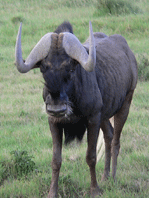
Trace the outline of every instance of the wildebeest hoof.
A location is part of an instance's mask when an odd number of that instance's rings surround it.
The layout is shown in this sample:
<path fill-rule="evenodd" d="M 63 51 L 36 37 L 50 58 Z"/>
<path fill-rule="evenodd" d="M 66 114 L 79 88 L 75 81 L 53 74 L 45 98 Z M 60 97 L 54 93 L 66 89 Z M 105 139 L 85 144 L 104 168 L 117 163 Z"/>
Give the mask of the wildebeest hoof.
<path fill-rule="evenodd" d="M 57 193 L 49 193 L 47 198 L 57 198 L 57 196 L 58 198 Z"/>
<path fill-rule="evenodd" d="M 91 188 L 91 198 L 97 198 L 101 196 L 102 195 L 102 191 L 99 187 L 98 185 L 96 188 Z"/>

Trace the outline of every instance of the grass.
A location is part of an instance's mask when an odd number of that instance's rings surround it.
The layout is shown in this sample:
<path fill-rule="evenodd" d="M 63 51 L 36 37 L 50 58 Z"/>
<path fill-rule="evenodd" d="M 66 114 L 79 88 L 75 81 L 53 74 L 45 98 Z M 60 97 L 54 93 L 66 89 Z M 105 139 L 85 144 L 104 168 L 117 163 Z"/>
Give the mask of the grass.
<path fill-rule="evenodd" d="M 134 1 L 132 4 L 130 1 L 124 0 L 126 1 L 122 0 L 99 0 L 97 3 L 97 8 L 96 15 L 100 16 L 111 15 L 120 15 L 133 14 L 137 14 L 142 12 L 142 10 L 138 7 L 135 5 L 134 6 Z"/>
<path fill-rule="evenodd" d="M 52 140 L 48 124 L 47 117 L 43 110 L 42 89 L 43 88 L 42 77 L 38 69 L 22 75 L 18 73 L 14 64 L 14 49 L 16 37 L 20 21 L 23 21 L 22 38 L 22 44 L 23 56 L 25 59 L 31 50 L 41 37 L 48 32 L 53 31 L 59 24 L 65 20 L 69 20 L 73 25 L 75 35 L 83 42 L 88 36 L 88 23 L 91 19 L 94 31 L 100 31 L 109 35 L 117 33 L 124 36 L 136 56 L 142 77 L 137 86 L 134 96 L 128 120 L 124 128 L 121 139 L 121 149 L 118 161 L 117 180 L 116 184 L 111 179 L 103 183 L 100 182 L 104 166 L 104 160 L 99 161 L 97 165 L 97 176 L 99 184 L 104 193 L 100 197 L 107 198 L 125 198 L 133 197 L 144 198 L 148 197 L 149 191 L 149 159 L 148 155 L 149 147 L 149 136 L 148 132 L 149 108 L 148 100 L 149 96 L 149 84 L 147 75 L 149 55 L 149 42 L 148 35 L 149 29 L 148 22 L 149 2 L 146 0 L 133 0 L 132 2 L 142 10 L 142 14 L 116 15 L 96 16 L 96 0 L 90 1 L 73 1 L 72 7 L 67 0 L 48 1 L 34 0 L 24 1 L 1 0 L 0 5 L 0 94 L 0 177 L 0 197 L 5 198 L 37 198 L 46 197 L 48 192 L 51 178 Z M 60 175 L 59 186 L 59 197 L 83 197 L 88 198 L 90 182 L 89 169 L 85 161 L 86 143 L 86 138 L 85 136 L 81 145 L 79 145 L 75 142 L 68 146 L 63 146 L 63 162 Z M 36 168 L 28 174 L 24 174 L 20 177 L 10 171 L 14 164 L 14 156 L 10 153 L 13 151 L 27 152 L 26 159 L 31 156 Z M 4 174 L 6 169 L 8 174 Z"/>

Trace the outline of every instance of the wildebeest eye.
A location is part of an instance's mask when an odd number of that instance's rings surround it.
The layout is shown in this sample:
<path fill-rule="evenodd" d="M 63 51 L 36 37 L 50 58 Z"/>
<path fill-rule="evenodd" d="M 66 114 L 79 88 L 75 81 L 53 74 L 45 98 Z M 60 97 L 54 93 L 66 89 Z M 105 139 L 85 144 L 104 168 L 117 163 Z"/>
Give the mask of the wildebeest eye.
<path fill-rule="evenodd" d="M 76 70 L 74 69 L 72 69 L 71 68 L 70 73 L 72 73 Z"/>
<path fill-rule="evenodd" d="M 69 79 L 70 81 L 70 77 L 69 72 L 68 74 L 64 76 L 64 82 L 67 83 L 68 81 Z"/>
<path fill-rule="evenodd" d="M 78 63 L 76 60 L 72 60 L 71 63 L 70 73 L 73 73 L 75 70 Z"/>

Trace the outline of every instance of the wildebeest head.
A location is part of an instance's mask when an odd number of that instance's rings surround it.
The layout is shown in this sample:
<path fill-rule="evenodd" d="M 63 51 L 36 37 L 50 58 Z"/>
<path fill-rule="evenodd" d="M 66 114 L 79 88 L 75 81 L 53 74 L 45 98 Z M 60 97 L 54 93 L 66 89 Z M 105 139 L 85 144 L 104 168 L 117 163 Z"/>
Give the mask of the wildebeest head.
<path fill-rule="evenodd" d="M 49 115 L 57 118 L 66 116 L 71 114 L 71 107 L 70 102 L 71 92 L 73 88 L 73 80 L 72 80 L 77 63 L 80 64 L 87 72 L 93 71 L 96 63 L 96 53 L 93 34 L 91 22 L 90 21 L 89 28 L 90 32 L 89 41 L 89 55 L 86 50 L 80 42 L 75 35 L 67 32 L 63 32 L 58 34 L 56 33 L 48 33 L 42 37 L 33 49 L 27 58 L 25 62 L 23 61 L 21 47 L 21 35 L 22 23 L 20 26 L 17 38 L 16 45 L 16 50 L 15 54 L 16 58 L 16 63 L 18 71 L 22 73 L 25 73 L 35 68 L 40 67 L 41 72 L 43 73 L 43 77 L 45 81 L 45 85 L 43 93 L 43 97 L 46 104 L 46 110 Z"/>

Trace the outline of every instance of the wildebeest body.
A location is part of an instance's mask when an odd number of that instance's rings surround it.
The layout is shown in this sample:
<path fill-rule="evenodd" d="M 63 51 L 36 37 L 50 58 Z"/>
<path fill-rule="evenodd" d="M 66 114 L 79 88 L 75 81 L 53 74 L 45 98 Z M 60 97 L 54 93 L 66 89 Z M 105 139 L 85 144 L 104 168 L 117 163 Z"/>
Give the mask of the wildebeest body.
<path fill-rule="evenodd" d="M 59 172 L 61 165 L 61 155 L 63 132 L 65 133 L 65 142 L 67 143 L 76 137 L 81 140 L 87 128 L 87 135 L 88 147 L 86 157 L 86 161 L 90 168 L 91 180 L 91 194 L 94 198 L 100 191 L 96 179 L 95 167 L 96 161 L 96 145 L 100 127 L 103 130 L 105 142 L 105 167 L 102 179 L 103 181 L 109 176 L 110 168 L 111 152 L 112 154 L 112 175 L 115 179 L 118 152 L 120 147 L 120 135 L 124 124 L 127 118 L 133 94 L 137 81 L 137 64 L 135 58 L 126 41 L 121 35 L 114 35 L 109 37 L 102 33 L 92 33 L 92 29 L 90 27 L 90 37 L 82 46 L 75 36 L 72 36 L 72 29 L 70 23 L 64 23 L 58 27 L 55 33 L 48 33 L 43 39 L 45 43 L 49 42 L 49 49 L 46 45 L 44 49 L 40 47 L 43 45 L 40 41 L 31 54 L 27 59 L 25 63 L 22 63 L 22 57 L 20 57 L 19 47 L 16 47 L 16 59 L 18 70 L 22 72 L 26 72 L 36 67 L 40 67 L 45 83 L 43 93 L 43 97 L 46 105 L 46 109 L 49 116 L 49 123 L 53 140 L 53 154 L 52 167 L 53 171 L 49 197 L 53 198 L 57 196 L 58 180 Z M 112 127 L 108 119 L 114 116 L 114 130 Z M 46 52 L 40 53 L 38 58 L 37 53 L 42 50 Z M 65 33 L 65 31 L 70 31 L 71 33 Z M 16 46 L 20 46 L 19 41 Z M 32 60 L 35 60 L 33 65 Z"/>
<path fill-rule="evenodd" d="M 66 66 L 58 71 L 53 70 L 54 75 L 50 74 L 47 70 L 43 76 L 46 83 L 45 89 L 51 90 L 51 93 L 59 93 L 63 94 L 63 88 L 65 91 L 68 99 L 72 106 L 72 111 L 78 119 L 74 119 L 74 117 L 67 119 L 58 119 L 57 122 L 63 123 L 63 127 L 65 128 L 65 122 L 66 124 L 66 128 L 70 130 L 67 130 L 67 136 L 69 131 L 69 136 L 71 141 L 76 135 L 80 140 L 82 136 L 82 131 L 84 131 L 81 126 L 86 126 L 86 118 L 91 117 L 101 111 L 101 120 L 103 119 L 112 117 L 121 107 L 123 103 L 128 92 L 129 91 L 134 89 L 135 85 L 134 79 L 132 79 L 132 72 L 131 65 L 127 68 L 127 64 L 136 64 L 135 60 L 134 56 L 128 47 L 127 43 L 123 37 L 119 35 L 108 37 L 95 39 L 96 46 L 97 62 L 95 69 L 92 73 L 89 73 L 82 68 L 79 64 L 72 60 L 60 49 L 59 55 L 55 54 L 50 54 L 51 58 L 47 57 L 43 64 L 43 67 L 56 60 L 57 62 L 57 67 L 59 68 L 61 64 L 60 63 L 72 61 L 68 68 Z M 70 80 L 71 77 L 71 82 L 67 84 L 68 88 L 65 85 L 65 81 Z M 46 94 L 43 99 L 46 101 Z M 54 67 L 56 67 L 56 63 L 54 62 Z M 75 127 L 74 134 L 72 131 Z M 60 57 L 61 61 L 56 57 Z M 132 63 L 131 63 L 131 59 L 134 59 Z M 86 46 L 87 42 L 83 45 Z M 64 57 L 62 60 L 62 55 Z"/>

